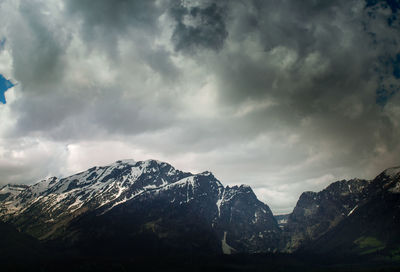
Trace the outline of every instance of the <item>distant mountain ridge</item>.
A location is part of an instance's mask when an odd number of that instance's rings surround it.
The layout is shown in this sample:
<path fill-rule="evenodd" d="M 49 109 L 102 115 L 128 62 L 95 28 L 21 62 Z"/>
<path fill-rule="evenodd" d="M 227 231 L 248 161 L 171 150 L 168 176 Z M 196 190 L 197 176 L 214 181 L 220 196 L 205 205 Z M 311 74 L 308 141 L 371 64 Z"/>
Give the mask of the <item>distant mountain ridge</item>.
<path fill-rule="evenodd" d="M 342 254 L 355 255 L 378 254 L 400 260 L 400 167 L 394 167 L 384 171 L 371 181 L 364 186 L 360 192 L 361 196 L 352 210 L 332 228 L 323 235 L 302 246 L 301 250 L 308 252 L 317 252 L 321 254 L 337 254 L 338 251 Z"/>
<path fill-rule="evenodd" d="M 305 243 L 308 243 L 320 237 L 333 228 L 342 220 L 351 214 L 357 207 L 360 202 L 368 197 L 365 191 L 369 182 L 367 180 L 353 179 L 351 180 L 343 180 L 332 183 L 326 188 L 319 192 L 306 192 L 302 193 L 293 211 L 289 216 L 286 224 L 284 228 L 287 240 L 287 244 L 283 246 L 285 251 L 293 252 L 299 248 Z"/>
<path fill-rule="evenodd" d="M 313 252 L 331 254 L 335 252 L 360 255 L 381 252 L 392 256 L 400 253 L 400 167 L 387 169 L 371 181 L 357 179 L 336 181 L 320 192 L 304 192 L 300 197 L 292 213 L 274 217 L 269 207 L 258 199 L 250 187 L 245 185 L 226 187 L 209 172 L 194 174 L 177 170 L 168 163 L 155 160 L 139 161 L 121 160 L 107 166 L 94 167 L 66 178 L 49 178 L 30 186 L 22 185 L 7 185 L 0 188 L 0 219 L 5 222 L 49 245 L 87 254 L 105 255 L 112 254 L 173 254 L 178 253 L 203 254 L 222 254 L 276 252 Z"/>

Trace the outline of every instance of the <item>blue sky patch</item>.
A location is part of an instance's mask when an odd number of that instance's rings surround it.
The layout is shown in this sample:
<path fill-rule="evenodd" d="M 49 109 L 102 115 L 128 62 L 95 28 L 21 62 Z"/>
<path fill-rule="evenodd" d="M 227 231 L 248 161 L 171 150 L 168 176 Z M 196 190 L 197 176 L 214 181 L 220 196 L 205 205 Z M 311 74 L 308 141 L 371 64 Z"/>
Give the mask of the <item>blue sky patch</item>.
<path fill-rule="evenodd" d="M 398 79 L 400 79 L 400 53 L 398 54 L 397 54 L 395 58 L 392 59 L 393 71 L 393 76 Z"/>
<path fill-rule="evenodd" d="M 376 92 L 376 103 L 381 106 L 384 107 L 391 98 L 397 93 L 398 93 L 400 88 L 396 86 L 392 85 L 390 85 L 386 88 L 383 86 L 380 87 Z"/>
<path fill-rule="evenodd" d="M 1 103 L 6 104 L 5 93 L 8 89 L 12 88 L 14 85 L 11 81 L 7 80 L 4 76 L 0 74 L 0 101 Z"/>
<path fill-rule="evenodd" d="M 2 38 L 1 40 L 0 38 L 0 51 L 4 49 L 4 46 L 6 42 L 6 38 Z"/>
<path fill-rule="evenodd" d="M 379 58 L 380 62 L 382 65 L 382 69 L 376 69 L 377 73 L 380 74 L 379 85 L 378 89 L 376 91 L 376 103 L 381 106 L 384 107 L 392 97 L 400 93 L 400 86 L 399 82 L 400 78 L 400 53 L 398 53 L 394 56 L 387 56 Z"/>

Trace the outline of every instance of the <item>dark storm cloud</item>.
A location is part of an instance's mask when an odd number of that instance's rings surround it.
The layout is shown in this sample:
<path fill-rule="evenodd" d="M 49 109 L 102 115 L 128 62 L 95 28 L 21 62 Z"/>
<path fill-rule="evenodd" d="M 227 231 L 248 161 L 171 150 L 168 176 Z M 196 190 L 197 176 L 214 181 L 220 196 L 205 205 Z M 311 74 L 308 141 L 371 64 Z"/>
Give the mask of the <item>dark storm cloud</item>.
<path fill-rule="evenodd" d="M 163 31 L 158 19 L 167 13 L 172 19 L 173 29 L 170 39 L 177 51 L 187 53 L 204 47 L 212 51 L 194 55 L 201 67 L 215 73 L 218 86 L 217 94 L 222 105 L 235 108 L 246 102 L 270 101 L 276 105 L 254 116 L 250 114 L 246 117 L 250 123 L 262 124 L 254 131 L 256 135 L 265 130 L 263 120 L 272 120 L 264 116 L 272 116 L 280 121 L 283 126 L 295 126 L 305 118 L 335 120 L 342 124 L 362 122 L 366 118 L 379 115 L 375 106 L 375 92 L 379 85 L 379 76 L 375 74 L 382 48 L 373 49 L 369 35 L 362 28 L 366 26 L 365 3 L 358 1 L 220 1 L 190 2 L 122 1 L 110 1 L 102 0 L 93 5 L 91 1 L 66 1 L 67 18 L 72 18 L 80 22 L 80 33 L 90 51 L 94 48 L 104 49 L 114 57 L 112 67 L 117 70 L 122 58 L 130 58 L 130 54 L 122 54 L 117 47 L 119 43 L 131 43 L 136 55 L 128 69 L 132 68 L 139 59 L 152 70 L 161 75 L 163 82 L 174 81 L 181 73 L 171 60 L 171 53 L 161 46 L 154 46 L 155 40 Z M 31 35 L 34 43 L 26 50 L 17 51 L 31 53 L 23 59 L 16 52 L 14 58 L 16 78 L 23 84 L 25 90 L 35 90 L 27 87 L 33 82 L 47 84 L 53 79 L 65 86 L 55 88 L 58 93 L 69 92 L 67 82 L 63 81 L 64 57 L 68 43 L 68 35 L 60 35 L 45 23 L 45 18 L 25 3 L 20 9 L 29 26 L 24 26 Z M 132 109 L 128 111 L 120 99 L 122 92 L 110 91 L 113 104 L 93 107 L 98 109 L 93 115 L 104 116 L 96 121 L 112 131 L 119 131 L 112 116 L 138 116 L 136 107 L 147 100 L 141 98 L 132 104 Z M 27 110 L 21 126 L 27 129 L 35 124 L 39 130 L 64 120 L 53 115 L 54 121 L 45 122 L 46 126 L 38 126 L 41 119 L 36 106 L 21 105 L 19 111 Z M 77 112 L 74 108 L 83 103 L 74 101 L 75 94 L 58 96 L 69 97 L 63 105 L 71 105 L 69 113 L 68 106 L 61 106 L 60 115 L 66 117 Z M 395 92 L 389 90 L 385 84 L 384 99 L 391 99 Z M 128 133 L 148 126 L 155 129 L 158 125 L 145 125 L 133 130 L 122 129 Z M 360 105 L 357 112 L 350 108 L 356 103 Z M 36 116 L 37 122 L 29 122 L 29 116 Z M 133 86 L 130 91 L 137 92 L 140 87 Z M 392 76 L 396 74 L 396 67 L 394 63 Z M 248 132 L 247 125 L 243 125 L 243 131 Z M 163 98 L 170 99 L 168 92 Z M 35 88 L 39 91 L 47 88 Z M 374 29 L 368 29 L 373 34 Z M 202 62 L 203 58 L 209 63 Z M 154 121 L 162 127 L 161 123 Z"/>
<path fill-rule="evenodd" d="M 178 76 L 178 71 L 171 61 L 169 54 L 163 47 L 154 45 L 155 40 L 160 36 L 162 31 L 159 22 L 160 17 L 168 10 L 169 1 L 157 1 L 153 0 L 145 1 L 135 1 L 119 0 L 115 1 L 103 0 L 97 1 L 93 6 L 93 1 L 87 0 L 73 0 L 71 1 L 65 1 L 66 6 L 66 10 L 69 16 L 82 22 L 81 26 L 80 33 L 86 44 L 88 51 L 99 48 L 106 51 L 109 55 L 111 61 L 119 62 L 121 58 L 127 57 L 121 54 L 119 46 L 121 42 L 130 42 L 132 47 L 136 49 L 141 57 L 143 62 L 149 66 L 152 70 L 159 74 L 167 81 L 175 80 Z"/>
<path fill-rule="evenodd" d="M 399 133 L 396 122 L 390 121 L 388 116 L 375 104 L 375 92 L 384 79 L 397 88 L 399 82 L 393 81 L 395 73 L 379 73 L 379 69 L 385 69 L 380 60 L 385 55 L 397 54 L 397 48 L 388 46 L 388 39 L 398 40 L 399 32 L 387 30 L 385 20 L 372 19 L 366 13 L 365 5 L 360 5 L 360 1 L 331 1 L 327 2 L 309 1 L 280 1 L 276 3 L 261 1 L 255 3 L 254 11 L 249 20 L 249 14 L 241 17 L 244 23 L 236 22 L 239 34 L 235 34 L 235 29 L 229 31 L 233 40 L 235 36 L 243 39 L 242 33 L 252 33 L 253 37 L 259 41 L 264 53 L 257 54 L 263 61 L 254 60 L 246 51 L 228 55 L 224 64 L 216 65 L 221 76 L 220 80 L 221 100 L 239 104 L 248 99 L 254 100 L 267 99 L 274 101 L 281 107 L 292 112 L 289 120 L 282 119 L 283 115 L 279 114 L 274 117 L 286 122 L 301 122 L 305 120 L 311 123 L 312 133 L 304 132 L 304 140 L 313 142 L 326 141 L 335 146 L 350 150 L 352 155 L 341 157 L 342 163 L 347 157 L 350 161 L 358 159 L 367 160 L 375 155 L 375 148 L 382 145 L 389 149 L 397 149 Z M 269 55 L 284 47 L 283 58 L 290 53 L 294 55 L 291 65 L 286 68 L 275 67 Z M 379 27 L 385 29 L 377 34 L 379 38 L 376 45 L 366 32 L 361 30 L 363 25 L 370 27 L 370 32 L 376 32 Z M 266 110 L 265 115 L 274 116 L 274 112 Z M 394 92 L 390 91 L 386 99 L 391 99 Z M 311 63 L 312 57 L 317 57 L 317 62 Z"/>
<path fill-rule="evenodd" d="M 175 3 L 170 9 L 170 14 L 176 21 L 176 26 L 173 33 L 172 40 L 177 51 L 192 52 L 197 48 L 201 48 L 219 50 L 223 47 L 224 42 L 228 35 L 225 24 L 226 10 L 229 6 L 217 4 L 225 1 L 215 2 L 209 2 L 205 4 L 191 7 L 184 6 L 184 2 Z"/>
<path fill-rule="evenodd" d="M 148 101 L 149 105 L 146 104 L 146 100 L 141 99 L 135 100 L 120 98 L 124 96 L 120 90 L 106 89 L 97 89 L 97 94 L 89 90 L 85 90 L 86 94 L 83 93 L 79 94 L 70 93 L 67 88 L 64 92 L 55 91 L 46 95 L 25 96 L 25 98 L 15 102 L 13 106 L 14 113 L 18 113 L 17 125 L 11 133 L 19 135 L 32 134 L 37 134 L 42 135 L 49 139 L 60 141 L 87 139 L 98 139 L 107 135 L 134 135 L 163 129 L 171 125 L 173 118 L 169 109 L 162 105 Z"/>
<path fill-rule="evenodd" d="M 84 111 L 87 105 L 79 96 L 75 96 L 68 94 L 67 90 L 64 92 L 59 92 L 58 90 L 54 90 L 46 95 L 37 94 L 33 95 L 25 95 L 24 99 L 19 100 L 13 105 L 13 109 L 16 114 L 18 114 L 17 127 L 14 133 L 21 135 L 28 133 L 40 133 L 44 131 L 51 137 L 53 131 L 57 131 L 61 127 L 66 125 L 69 118 L 75 118 Z"/>
<path fill-rule="evenodd" d="M 137 28 L 141 28 L 145 31 L 153 31 L 158 27 L 156 22 L 158 18 L 163 12 L 162 8 L 163 4 L 157 4 L 155 0 L 143 1 L 116 0 L 112 1 L 106 0 L 96 0 L 95 3 L 90 0 L 72 0 L 70 1 L 65 1 L 67 11 L 73 14 L 79 14 L 83 20 L 85 25 L 85 33 L 89 36 L 86 38 L 93 38 L 93 35 L 97 35 L 96 30 L 99 30 L 101 34 L 108 35 L 113 35 L 117 33 L 125 33 L 128 27 L 133 26 Z"/>
<path fill-rule="evenodd" d="M 374 43 L 375 48 L 381 49 L 378 65 L 376 65 L 376 72 L 380 75 L 379 86 L 376 91 L 376 103 L 384 107 L 390 99 L 400 91 L 400 50 L 398 49 L 400 45 L 399 32 L 400 34 L 400 25 L 399 16 L 400 4 L 398 1 L 386 0 L 367 0 L 366 11 L 368 15 L 368 20 L 365 24 L 365 29 L 369 34 Z"/>
<path fill-rule="evenodd" d="M 229 13 L 224 17 L 224 24 L 229 35 L 222 50 L 214 47 L 216 53 L 209 52 L 191 56 L 215 76 L 218 87 L 219 104 L 239 111 L 243 105 L 252 105 L 254 109 L 263 101 L 274 104 L 261 110 L 250 111 L 239 119 L 235 117 L 227 123 L 235 127 L 234 133 L 228 133 L 232 141 L 238 134 L 250 141 L 259 135 L 275 133 L 274 131 L 285 131 L 299 135 L 301 144 L 313 150 L 332 155 L 327 162 L 331 169 L 351 168 L 356 169 L 369 168 L 372 173 L 387 164 L 399 164 L 400 158 L 396 153 L 399 148 L 398 110 L 398 88 L 397 65 L 399 31 L 396 27 L 398 9 L 394 8 L 392 1 L 382 1 L 383 4 L 372 10 L 365 1 L 234 1 L 229 4 Z M 320 166 L 315 165 L 313 171 L 317 172 Z M 198 42 L 200 48 L 202 43 Z"/>
<path fill-rule="evenodd" d="M 380 83 L 376 71 L 382 49 L 379 44 L 374 46 L 369 34 L 374 32 L 365 20 L 371 20 L 363 1 L 218 1 L 193 2 L 177 1 L 166 2 L 146 1 L 110 1 L 102 0 L 93 5 L 91 1 L 66 1 L 66 15 L 80 22 L 80 33 L 90 51 L 99 47 L 112 55 L 110 66 L 117 70 L 123 60 L 131 58 L 129 54 L 123 54 L 118 49 L 119 42 L 131 44 L 136 55 L 132 58 L 132 66 L 126 65 L 123 69 L 134 69 L 138 59 L 162 77 L 158 92 L 163 92 L 163 83 L 173 82 L 181 73 L 171 60 L 171 53 L 161 46 L 154 46 L 155 39 L 162 33 L 163 26 L 159 24 L 160 17 L 166 14 L 171 17 L 173 28 L 170 39 L 178 53 L 182 51 L 185 57 L 191 57 L 186 54 L 202 48 L 212 49 L 192 56 L 202 68 L 215 74 L 219 104 L 234 110 L 244 103 L 256 103 L 262 101 L 271 101 L 275 106 L 247 114 L 236 122 L 236 134 L 254 137 L 265 132 L 290 127 L 294 130 L 299 129 L 305 119 L 316 125 L 312 141 L 321 137 L 348 144 L 359 133 L 371 134 L 376 123 L 386 123 L 375 102 L 377 89 Z M 16 65 L 16 75 L 22 69 L 36 73 L 44 71 L 40 76 L 33 76 L 32 81 L 43 81 L 43 74 L 57 79 L 64 86 L 56 88 L 54 96 L 50 96 L 44 107 L 38 106 L 41 99 L 29 99 L 19 105 L 18 111 L 25 112 L 19 122 L 21 130 L 32 131 L 47 130 L 62 125 L 63 121 L 80 114 L 89 114 L 94 123 L 112 133 L 134 134 L 144 131 L 163 129 L 168 125 L 180 127 L 187 125 L 174 117 L 170 107 L 179 107 L 177 103 L 171 102 L 173 92 L 167 87 L 160 99 L 148 100 L 144 98 L 154 94 L 154 89 L 145 90 L 138 86 L 132 86 L 125 92 L 144 93 L 131 98 L 136 100 L 126 103 L 123 92 L 96 86 L 97 91 L 85 90 L 89 105 L 79 98 L 83 95 L 68 90 L 68 82 L 61 81 L 63 66 L 57 68 L 64 51 L 59 36 L 55 35 L 37 14 L 22 6 L 21 11 L 43 44 L 43 50 L 51 54 L 38 57 L 38 63 L 32 62 L 36 69 L 28 65 Z M 57 113 L 46 118 L 46 113 L 56 105 L 62 105 Z M 384 99 L 391 99 L 395 93 L 384 88 Z M 161 110 L 164 114 L 157 114 L 157 108 L 163 105 L 162 99 L 166 107 Z M 368 143 L 377 139 L 366 137 Z M 114 88 L 126 88 L 115 83 Z M 40 49 L 39 42 L 32 50 Z M 131 115 L 131 122 L 124 119 Z M 201 138 L 204 134 L 197 134 L 196 138 Z M 390 123 L 384 130 L 390 130 Z M 226 142 L 221 135 L 220 142 Z M 129 77 L 121 77 L 125 82 Z M 52 77 L 55 72 L 58 77 Z M 234 118 L 228 122 L 235 122 Z"/>
<path fill-rule="evenodd" d="M 351 11 L 354 1 L 345 2 L 341 1 L 247 1 L 234 5 L 229 31 L 231 42 L 244 45 L 238 50 L 228 52 L 225 58 L 218 59 L 216 64 L 220 71 L 224 84 L 230 84 L 225 88 L 221 89 L 229 100 L 239 102 L 250 98 L 259 99 L 270 95 L 285 99 L 304 100 L 306 105 L 311 105 L 313 100 L 327 92 L 329 88 L 342 92 L 345 83 L 342 79 L 354 77 L 355 72 L 358 80 L 363 80 L 370 76 L 368 69 L 359 70 L 374 59 L 365 52 L 370 49 L 363 42 L 367 42 L 363 36 L 356 33 L 361 30 L 361 23 L 351 21 L 352 16 L 360 16 Z M 276 64 L 291 56 L 292 59 L 286 68 L 277 67 Z M 245 46 L 246 41 L 256 43 L 258 51 Z M 364 55 L 358 56 L 354 55 L 355 49 Z M 321 71 L 311 71 L 319 69 L 318 65 L 325 65 Z M 307 80 L 309 84 L 305 86 L 297 86 Z M 287 86 L 287 79 L 292 81 L 293 85 Z M 276 59 L 272 59 L 272 54 L 276 54 Z M 294 102 L 295 106 L 304 106 Z M 313 57 L 316 62 L 311 64 Z M 362 38 L 362 43 L 356 40 Z M 222 59 L 222 64 L 218 65 Z"/>
<path fill-rule="evenodd" d="M 142 42 L 146 43 L 146 39 L 151 38 L 159 31 L 157 23 L 158 18 L 163 12 L 162 7 L 157 6 L 155 1 L 136 1 L 118 0 L 116 1 L 102 0 L 94 2 L 89 0 L 74 0 L 70 1 L 65 1 L 67 11 L 74 18 L 82 21 L 82 25 L 81 34 L 85 41 L 92 46 L 105 48 L 114 58 L 118 56 L 118 42 L 121 36 L 126 36 L 130 34 L 131 27 L 139 31 L 131 34 L 139 35 L 143 38 Z M 135 39 L 136 37 L 127 37 Z"/>
<path fill-rule="evenodd" d="M 239 35 L 250 33 L 257 33 L 260 37 L 260 41 L 265 51 L 267 51 L 279 45 L 295 49 L 303 55 L 318 46 L 323 46 L 327 45 L 326 38 L 332 39 L 337 35 L 337 29 L 329 24 L 334 18 L 337 12 L 346 12 L 343 10 L 335 10 L 338 6 L 339 1 L 262 1 L 243 1 L 237 6 L 237 10 L 240 20 L 234 23 L 239 27 Z M 321 27 L 328 31 L 327 35 L 321 39 L 315 35 L 317 27 Z M 332 33 L 334 37 L 329 37 Z"/>
<path fill-rule="evenodd" d="M 42 2 L 23 2 L 19 8 L 20 21 L 14 23 L 12 31 L 14 74 L 26 94 L 14 104 L 13 109 L 18 124 L 13 132 L 16 135 L 45 132 L 46 137 L 62 140 L 72 138 L 76 139 L 90 137 L 91 133 L 85 133 L 85 122 L 94 124 L 90 126 L 93 131 L 102 131 L 127 134 L 138 133 L 165 126 L 163 119 L 169 114 L 166 110 L 158 117 L 153 114 L 158 111 L 158 106 L 145 107 L 147 98 L 153 95 L 140 83 L 151 80 L 152 72 L 158 74 L 165 87 L 171 84 L 179 77 L 179 72 L 170 59 L 170 55 L 162 45 L 155 45 L 155 41 L 160 33 L 158 21 L 160 15 L 167 10 L 165 5 L 156 1 L 97 1 L 95 6 L 92 1 L 65 1 L 66 6 L 64 12 L 53 16 L 46 14 L 46 5 Z M 73 69 L 78 69 L 77 74 L 81 73 L 72 53 L 67 53 L 72 47 L 72 36 L 83 39 L 82 58 L 95 58 L 103 52 L 109 57 L 100 64 L 110 67 L 110 72 L 120 70 L 112 87 L 104 87 L 103 83 L 89 78 L 87 83 L 79 86 L 68 77 Z M 120 43 L 124 43 L 125 49 L 118 48 Z M 71 26 L 67 23 L 63 26 L 64 20 L 71 21 Z M 123 81 L 125 86 L 119 85 L 118 80 Z M 80 122 L 72 121 L 80 116 Z M 163 105 L 169 104 L 166 97 Z M 138 80 L 131 84 L 128 80 Z M 124 99 L 127 95 L 131 100 Z M 137 75 L 134 70 L 140 70 Z"/>
<path fill-rule="evenodd" d="M 389 55 L 390 56 L 381 56 L 379 65 L 377 70 L 380 74 L 379 86 L 376 92 L 376 103 L 384 107 L 390 99 L 400 91 L 400 53 L 393 57 Z M 398 81 L 395 83 L 392 81 Z"/>
<path fill-rule="evenodd" d="M 149 154 L 159 154 L 212 170 L 226 183 L 248 183 L 270 196 L 274 192 L 283 197 L 306 190 L 320 189 L 333 178 L 370 177 L 383 168 L 400 163 L 399 56 L 399 10 L 397 1 L 317 1 L 313 0 L 299 1 L 148 1 L 72 0 L 64 2 L 64 9 L 43 1 L 22 1 L 9 26 L 6 47 L 11 46 L 14 79 L 18 80 L 19 96 L 9 106 L 16 121 L 12 137 L 35 137 L 61 143 L 86 141 L 115 139 L 135 144 Z M 271 203 L 264 198 L 272 206 L 287 209 L 277 202 Z"/>
<path fill-rule="evenodd" d="M 52 84 L 57 83 L 62 79 L 65 67 L 65 60 L 64 62 L 65 51 L 68 46 L 70 38 L 68 34 L 60 30 L 60 25 L 53 24 L 49 24 L 48 20 L 52 21 L 50 14 L 44 12 L 48 12 L 46 5 L 38 1 L 22 1 L 19 7 L 20 18 L 10 18 L 10 20 L 15 20 L 13 27 L 10 32 L 11 37 L 14 72 L 15 79 L 20 82 L 26 92 L 46 92 L 51 91 Z"/>

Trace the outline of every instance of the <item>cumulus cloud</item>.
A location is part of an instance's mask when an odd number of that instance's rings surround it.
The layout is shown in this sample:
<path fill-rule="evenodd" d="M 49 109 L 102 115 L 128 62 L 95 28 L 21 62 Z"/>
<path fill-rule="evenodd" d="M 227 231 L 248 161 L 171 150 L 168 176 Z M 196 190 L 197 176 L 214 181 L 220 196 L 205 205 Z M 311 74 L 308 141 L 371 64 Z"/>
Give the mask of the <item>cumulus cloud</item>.
<path fill-rule="evenodd" d="M 0 2 L 1 73 L 18 84 L 7 95 L 7 105 L 1 106 L 0 151 L 1 183 L 13 182 L 30 183 L 49 175 L 67 175 L 97 164 L 104 164 L 123 158 L 145 159 L 150 158 L 165 160 L 186 171 L 211 170 L 225 184 L 245 183 L 251 185 L 259 197 L 276 212 L 290 212 L 302 190 L 318 190 L 338 179 L 356 177 L 371 178 L 384 168 L 400 164 L 400 125 L 399 82 L 400 78 L 398 5 L 393 1 L 364 0 L 341 1 L 143 1 L 94 1 L 8 0 Z"/>

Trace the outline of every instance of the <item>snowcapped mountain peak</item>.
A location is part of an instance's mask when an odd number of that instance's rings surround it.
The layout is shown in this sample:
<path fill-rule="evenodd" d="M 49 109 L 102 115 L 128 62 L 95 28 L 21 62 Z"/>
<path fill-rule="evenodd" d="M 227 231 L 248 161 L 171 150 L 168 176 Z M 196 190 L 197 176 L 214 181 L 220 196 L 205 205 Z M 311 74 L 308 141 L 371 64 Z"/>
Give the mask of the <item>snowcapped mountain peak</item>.
<path fill-rule="evenodd" d="M 123 160 L 118 160 L 114 163 L 117 164 L 128 164 L 133 165 L 137 162 L 135 160 L 131 159 L 125 159 Z"/>
<path fill-rule="evenodd" d="M 395 194 L 399 194 L 400 192 L 400 167 L 391 167 L 393 168 L 389 168 L 382 173 L 384 174 L 382 175 L 387 176 L 383 178 L 386 184 L 385 186 L 388 190 L 390 192 Z"/>
<path fill-rule="evenodd" d="M 29 191 L 37 196 L 38 195 L 49 189 L 55 185 L 56 185 L 59 180 L 57 177 L 51 177 L 46 179 L 45 179 L 38 182 L 32 185 L 28 188 L 27 187 L 27 191 Z"/>
<path fill-rule="evenodd" d="M 240 190 L 242 191 L 246 191 L 250 192 L 251 191 L 252 193 L 252 190 L 250 186 L 249 185 L 241 184 L 239 187 Z"/>
<path fill-rule="evenodd" d="M 395 178 L 400 176 L 400 166 L 396 167 L 394 167 L 386 169 L 383 173 L 387 176 L 391 178 Z"/>
<path fill-rule="evenodd" d="M 115 162 L 107 166 L 102 166 L 105 167 L 112 167 L 121 168 L 127 166 L 137 167 L 144 168 L 161 168 L 170 166 L 171 168 L 171 165 L 165 162 L 157 160 L 151 159 L 146 160 L 142 161 L 136 161 L 132 159 L 126 159 L 122 160 L 118 160 Z"/>
<path fill-rule="evenodd" d="M 400 167 L 393 167 L 387 169 L 377 176 L 371 183 L 371 188 L 374 190 L 382 190 L 387 191 L 393 193 L 400 193 Z"/>
<path fill-rule="evenodd" d="M 59 235 L 67 231 L 74 235 L 76 226 L 86 226 L 85 219 L 89 228 L 97 218 L 120 218 L 119 223 L 143 224 L 138 229 L 157 233 L 162 229 L 162 235 L 170 235 L 164 232 L 170 224 L 186 225 L 190 228 L 195 223 L 201 223 L 202 230 L 206 230 L 219 240 L 239 251 L 263 252 L 277 247 L 276 238 L 279 234 L 279 228 L 268 206 L 258 200 L 251 188 L 245 185 L 226 187 L 209 171 L 194 174 L 176 169 L 168 163 L 152 159 L 143 161 L 119 160 L 106 166 L 96 166 L 68 177 L 43 179 L 34 185 L 16 188 L 13 195 L 7 194 L 12 186 L 0 188 L 0 220 L 18 222 L 24 231 L 40 239 L 58 239 Z M 265 237 L 272 237 L 265 242 Z M 193 230 L 198 231 L 196 226 Z"/>
<path fill-rule="evenodd" d="M 228 185 L 226 189 L 230 191 L 233 194 L 242 193 L 251 194 L 255 196 L 255 195 L 251 187 L 247 185 L 243 184 L 239 185 L 229 186 Z"/>
<path fill-rule="evenodd" d="M 200 173 L 200 175 L 209 176 L 213 176 L 212 172 L 208 171 L 203 171 L 205 172 Z"/>
<path fill-rule="evenodd" d="M 198 176 L 202 176 L 207 177 L 212 180 L 216 180 L 218 184 L 219 183 L 220 183 L 215 177 L 212 172 L 208 171 L 203 171 L 205 172 L 202 172 L 196 175 Z M 222 187 L 222 184 L 221 185 Z"/>
<path fill-rule="evenodd" d="M 9 215 L 22 213 L 29 207 L 35 203 L 40 203 L 53 214 L 60 216 L 66 215 L 84 209 L 94 210 L 103 207 L 106 209 L 110 209 L 135 197 L 147 191 L 163 187 L 167 185 L 175 183 L 187 177 L 193 176 L 193 174 L 180 171 L 176 169 L 167 163 L 155 160 L 138 161 L 132 160 L 119 160 L 109 165 L 103 166 L 96 166 L 84 171 L 68 177 L 58 179 L 54 177 L 40 181 L 33 185 L 19 187 L 15 185 L 11 185 L 0 189 L 1 201 L 7 198 L 11 201 L 0 203 L 1 207 L 0 217 Z M 52 214 L 48 220 L 55 220 Z M 12 194 L 8 191 L 15 187 Z"/>

